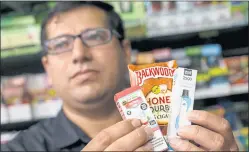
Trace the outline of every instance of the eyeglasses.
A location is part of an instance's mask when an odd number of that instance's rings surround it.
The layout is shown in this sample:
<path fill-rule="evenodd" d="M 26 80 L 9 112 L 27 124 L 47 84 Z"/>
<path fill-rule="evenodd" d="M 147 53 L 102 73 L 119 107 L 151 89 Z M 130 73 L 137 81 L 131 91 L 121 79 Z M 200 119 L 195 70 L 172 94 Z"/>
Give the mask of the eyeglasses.
<path fill-rule="evenodd" d="M 78 37 L 80 38 L 83 44 L 87 47 L 92 47 L 105 44 L 109 42 L 112 38 L 113 35 L 117 36 L 119 38 L 121 37 L 119 33 L 114 30 L 107 29 L 103 28 L 98 28 L 94 29 L 89 29 L 85 31 L 84 31 L 78 35 L 64 35 L 45 41 L 44 45 L 45 49 L 48 54 L 59 54 L 65 52 L 72 51 L 72 50 L 74 46 L 74 40 Z"/>

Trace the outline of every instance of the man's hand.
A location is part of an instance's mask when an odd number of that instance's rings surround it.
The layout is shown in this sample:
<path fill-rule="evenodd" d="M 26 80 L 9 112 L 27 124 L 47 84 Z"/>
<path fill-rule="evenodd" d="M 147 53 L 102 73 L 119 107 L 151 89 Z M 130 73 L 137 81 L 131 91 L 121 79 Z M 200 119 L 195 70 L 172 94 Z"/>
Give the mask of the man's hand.
<path fill-rule="evenodd" d="M 173 138 L 169 139 L 170 144 L 174 150 L 179 151 L 207 151 L 211 150 L 218 151 L 237 151 L 239 150 L 232 132 L 232 130 L 229 123 L 226 119 L 223 118 L 208 112 L 204 111 L 193 110 L 189 115 L 189 120 L 196 125 L 186 126 L 179 129 L 178 134 L 182 139 L 176 138 Z M 186 141 L 187 140 L 194 141 L 193 142 L 193 143 Z M 181 140 L 183 139 L 187 139 L 185 140 Z"/>
<path fill-rule="evenodd" d="M 119 122 L 118 123 L 103 130 L 94 138 L 86 145 L 82 151 L 151 151 L 152 149 L 152 144 L 147 141 L 152 138 L 153 134 L 152 128 L 148 127 L 142 126 L 141 121 L 137 119 L 129 119 L 131 120 L 126 120 Z"/>

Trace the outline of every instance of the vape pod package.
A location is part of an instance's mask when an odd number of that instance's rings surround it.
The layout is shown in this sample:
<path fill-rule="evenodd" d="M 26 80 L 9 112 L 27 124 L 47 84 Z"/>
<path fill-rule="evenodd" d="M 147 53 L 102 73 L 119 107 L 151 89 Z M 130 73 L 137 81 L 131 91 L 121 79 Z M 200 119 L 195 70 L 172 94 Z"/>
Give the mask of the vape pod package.
<path fill-rule="evenodd" d="M 114 99 L 118 109 L 123 119 L 130 119 L 134 118 L 139 119 L 142 121 L 143 125 L 146 125 L 152 128 L 154 132 L 154 136 L 153 137 L 149 142 L 151 142 L 153 146 L 153 151 L 164 151 L 168 149 L 167 144 L 164 138 L 156 120 L 152 112 L 140 87 L 139 86 L 135 86 L 130 88 L 129 88 L 118 93 L 114 96 Z"/>
<path fill-rule="evenodd" d="M 194 102 L 194 96 L 196 84 L 197 70 L 182 68 L 177 68 L 174 74 L 173 80 L 173 84 L 172 101 L 170 107 L 171 105 L 171 113 L 169 121 L 167 137 L 177 137 L 177 132 L 180 127 L 188 125 L 191 125 L 191 122 L 188 120 L 187 115 L 189 112 L 193 110 Z"/>

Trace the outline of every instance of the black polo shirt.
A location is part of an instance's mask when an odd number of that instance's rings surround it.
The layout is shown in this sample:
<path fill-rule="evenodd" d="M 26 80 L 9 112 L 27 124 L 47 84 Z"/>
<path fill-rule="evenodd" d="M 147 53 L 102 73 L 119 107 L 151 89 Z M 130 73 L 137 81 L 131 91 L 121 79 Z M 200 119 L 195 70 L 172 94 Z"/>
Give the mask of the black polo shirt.
<path fill-rule="evenodd" d="M 57 116 L 57 117 L 44 120 L 34 125 L 28 129 L 19 133 L 15 138 L 6 144 L 1 145 L 1 151 L 78 151 L 78 152 L 83 149 L 90 140 L 90 138 L 77 126 L 66 117 L 62 109 Z"/>

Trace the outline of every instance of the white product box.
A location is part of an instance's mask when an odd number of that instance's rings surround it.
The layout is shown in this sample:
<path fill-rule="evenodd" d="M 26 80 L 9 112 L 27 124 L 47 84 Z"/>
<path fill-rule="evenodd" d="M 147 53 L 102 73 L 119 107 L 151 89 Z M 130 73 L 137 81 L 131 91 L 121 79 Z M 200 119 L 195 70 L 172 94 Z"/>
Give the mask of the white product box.
<path fill-rule="evenodd" d="M 174 72 L 173 83 L 172 99 L 171 106 L 171 113 L 168 128 L 168 132 L 167 137 L 177 137 L 177 132 L 180 127 L 188 125 L 191 125 L 191 122 L 188 120 L 187 115 L 189 112 L 193 110 L 194 101 L 194 97 L 196 84 L 197 70 L 183 68 L 179 68 Z"/>

